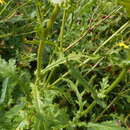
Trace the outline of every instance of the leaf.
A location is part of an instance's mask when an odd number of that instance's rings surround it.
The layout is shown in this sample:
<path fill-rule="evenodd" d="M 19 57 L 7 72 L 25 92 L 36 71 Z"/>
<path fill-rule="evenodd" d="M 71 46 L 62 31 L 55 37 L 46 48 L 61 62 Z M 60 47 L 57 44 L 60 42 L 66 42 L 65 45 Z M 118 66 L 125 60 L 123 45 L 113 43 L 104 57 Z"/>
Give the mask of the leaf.
<path fill-rule="evenodd" d="M 100 100 L 96 91 L 96 89 L 94 89 L 94 87 L 89 84 L 90 83 L 85 80 L 87 79 L 84 79 L 84 78 L 78 69 L 76 69 L 73 67 L 71 66 L 73 65 L 69 65 L 69 68 L 71 73 L 73 77 L 79 81 L 79 83 L 83 86 L 86 91 L 87 89 L 87 92 L 90 92 L 92 96 L 97 103 L 98 104 L 104 108 L 106 107 L 106 104 L 102 101 Z"/>
<path fill-rule="evenodd" d="M 100 89 L 98 95 L 99 98 L 102 99 L 106 97 L 106 95 L 104 93 L 106 89 L 110 86 L 108 83 L 108 76 L 106 77 L 104 77 L 100 83 L 101 88 Z"/>
<path fill-rule="evenodd" d="M 111 121 L 108 121 L 100 123 L 101 124 L 97 123 L 88 123 L 88 130 L 126 130 L 128 129 L 118 126 L 117 122 L 114 120 Z"/>
<path fill-rule="evenodd" d="M 79 107 L 82 103 L 83 104 L 82 98 L 84 94 L 85 91 L 84 90 L 81 94 L 78 90 L 78 88 L 77 84 L 74 84 L 71 80 L 67 79 L 64 78 L 63 80 L 67 82 L 73 91 L 75 92 L 78 99 L 79 100 L 75 102 L 77 102 L 78 105 L 79 103 Z M 73 100 L 70 101 L 72 102 L 68 101 L 72 104 L 73 104 Z M 85 102 L 84 105 L 86 102 L 85 100 Z"/>
<path fill-rule="evenodd" d="M 0 100 L 0 105 L 5 101 L 6 93 L 8 85 L 9 80 L 8 76 L 3 82 L 2 87 L 1 94 L 2 92 Z"/>
<path fill-rule="evenodd" d="M 73 67 L 71 67 L 73 66 L 69 64 L 69 68 L 72 76 L 79 81 L 79 82 L 84 88 L 85 90 L 86 88 L 87 92 L 90 92 L 92 94 L 93 98 L 99 100 L 97 98 L 97 94 L 93 87 L 90 87 L 90 86 L 86 80 L 84 78 L 78 69 L 76 69 Z"/>
<path fill-rule="evenodd" d="M 54 61 L 50 64 L 44 69 L 42 70 L 42 74 L 44 74 L 49 71 L 53 69 L 54 68 L 58 67 L 58 66 L 67 62 L 68 61 L 74 60 L 75 61 L 79 61 L 80 57 L 81 59 L 81 54 L 72 53 L 72 55 L 71 53 L 68 57 L 64 57 L 64 56 L 59 58 L 58 60 Z"/>
<path fill-rule="evenodd" d="M 101 88 L 102 90 L 103 88 L 103 90 L 108 88 L 109 87 L 108 80 L 108 75 L 106 78 L 105 76 L 102 80 L 102 82 L 100 82 Z"/>
<path fill-rule="evenodd" d="M 130 102 L 130 96 L 127 95 L 123 97 L 127 98 L 126 99 L 129 104 Z"/>
<path fill-rule="evenodd" d="M 6 115 L 7 118 L 11 118 L 16 115 L 18 115 L 18 112 L 23 109 L 24 105 L 25 104 L 19 104 L 21 105 L 16 105 L 7 112 Z"/>

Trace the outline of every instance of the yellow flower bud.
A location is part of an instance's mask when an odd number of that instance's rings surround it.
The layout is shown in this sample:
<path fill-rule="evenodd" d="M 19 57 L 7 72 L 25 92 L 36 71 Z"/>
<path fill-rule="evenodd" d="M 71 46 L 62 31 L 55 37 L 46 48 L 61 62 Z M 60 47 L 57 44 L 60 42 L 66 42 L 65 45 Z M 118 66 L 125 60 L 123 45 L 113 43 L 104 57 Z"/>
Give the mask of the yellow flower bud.
<path fill-rule="evenodd" d="M 6 2 L 4 0 L 0 0 L 0 4 L 4 4 Z"/>
<path fill-rule="evenodd" d="M 119 42 L 118 44 L 117 42 L 117 46 L 124 47 L 126 49 L 128 49 L 130 47 L 123 42 Z"/>

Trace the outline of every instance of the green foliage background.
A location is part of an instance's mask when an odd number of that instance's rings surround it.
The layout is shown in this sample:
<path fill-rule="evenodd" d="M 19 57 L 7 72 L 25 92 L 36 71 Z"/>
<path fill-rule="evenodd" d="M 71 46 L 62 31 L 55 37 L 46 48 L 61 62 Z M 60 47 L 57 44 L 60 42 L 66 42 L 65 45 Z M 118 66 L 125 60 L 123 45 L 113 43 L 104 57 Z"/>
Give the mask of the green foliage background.
<path fill-rule="evenodd" d="M 129 117 L 130 111 L 130 71 L 129 67 L 130 61 L 130 38 L 129 9 L 130 1 L 120 0 L 72 0 L 68 3 L 59 7 L 58 15 L 55 20 L 53 26 L 46 35 L 46 40 L 42 35 L 52 14 L 54 6 L 48 0 L 10 0 L 0 6 L 0 86 L 0 129 L 3 130 L 126 130 L 130 128 L 130 121 Z M 38 54 L 37 53 L 40 41 L 44 41 L 44 45 L 42 57 L 42 67 L 40 71 L 39 83 L 37 89 L 36 87 L 37 73 L 36 68 Z M 39 8 L 40 12 L 41 24 L 38 20 L 37 5 Z M 127 48 L 121 47 L 116 43 L 123 43 L 129 47 Z"/>

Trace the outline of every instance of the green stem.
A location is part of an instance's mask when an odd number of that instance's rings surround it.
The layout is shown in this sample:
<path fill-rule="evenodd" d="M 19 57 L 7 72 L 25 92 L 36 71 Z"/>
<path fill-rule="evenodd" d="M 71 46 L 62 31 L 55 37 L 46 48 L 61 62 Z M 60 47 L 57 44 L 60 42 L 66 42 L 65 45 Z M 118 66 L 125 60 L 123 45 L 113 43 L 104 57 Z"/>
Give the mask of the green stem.
<path fill-rule="evenodd" d="M 116 79 L 110 86 L 111 87 L 107 87 L 109 88 L 103 93 L 106 95 L 112 91 L 119 83 L 125 76 L 127 72 L 128 68 L 127 70 L 127 67 L 124 67 L 119 75 Z"/>
<path fill-rule="evenodd" d="M 42 56 L 44 44 L 44 40 L 41 39 L 42 36 L 44 39 L 45 36 L 44 35 L 45 33 L 43 31 L 42 24 L 43 20 L 42 17 L 41 8 L 40 1 L 38 0 L 36 0 L 35 5 L 36 5 L 37 17 L 37 23 L 39 24 L 40 30 L 38 30 L 39 32 L 37 33 L 41 32 L 39 38 L 40 36 L 40 40 L 39 43 L 40 41 L 37 53 L 37 65 L 36 80 L 36 84 L 35 82 L 36 86 L 35 84 L 36 87 L 38 85 L 39 87 L 40 76 L 40 72 L 42 65 Z"/>
<path fill-rule="evenodd" d="M 42 30 L 40 32 L 42 33 L 42 37 L 44 38 L 40 39 L 40 43 L 38 48 L 38 52 L 36 53 L 38 53 L 37 60 L 37 71 L 36 78 L 37 84 L 40 84 L 38 82 L 40 82 L 40 78 L 41 72 L 43 61 L 43 52 L 45 45 L 45 41 L 47 37 L 47 35 L 50 33 L 48 33 L 51 29 L 53 25 L 55 20 L 56 20 L 56 16 L 58 15 L 59 9 L 58 5 L 56 5 L 48 22 L 47 25 L 46 29 L 44 31 L 43 28 L 41 28 Z M 38 13 L 39 15 L 38 14 L 39 18 L 38 19 L 40 22 L 42 24 L 41 17 L 41 13 Z M 40 11 L 39 7 L 38 10 L 37 8 L 38 12 L 40 12 L 39 9 Z M 41 27 L 43 26 L 41 24 Z"/>
<path fill-rule="evenodd" d="M 59 9 L 58 5 L 56 5 L 49 20 L 47 24 L 47 27 L 44 29 L 42 26 L 43 20 L 41 10 L 41 4 L 39 0 L 36 0 L 35 4 L 36 2 L 37 17 L 37 21 L 40 28 L 38 31 L 40 32 L 38 32 L 39 36 L 39 43 L 40 41 L 37 53 L 37 66 L 36 79 L 35 84 L 33 90 L 33 95 L 35 104 L 36 110 L 38 113 L 42 113 L 42 110 L 40 98 L 39 90 L 38 90 L 40 86 L 41 76 L 41 71 L 43 63 L 43 52 L 45 45 L 45 41 L 48 35 L 48 33 L 51 29 L 53 25 L 57 15 L 58 15 L 58 11 Z"/>
<path fill-rule="evenodd" d="M 44 46 L 44 41 L 40 40 L 40 42 L 37 53 L 37 69 L 36 80 L 38 84 L 40 84 L 38 82 L 40 81 L 40 77 L 41 73 L 40 75 L 41 71 L 41 70 L 43 63 L 43 51 L 45 44 Z M 39 86 L 39 85 L 38 85 L 38 86 Z"/>
<path fill-rule="evenodd" d="M 40 39 L 40 42 L 37 54 L 38 55 L 37 58 L 37 66 L 36 79 L 35 84 L 33 90 L 34 103 L 37 113 L 42 113 L 41 104 L 40 105 L 39 95 L 38 86 L 39 88 L 40 75 L 40 71 L 42 64 L 42 59 L 41 61 L 42 57 L 42 54 L 41 56 L 42 52 L 42 49 L 44 44 L 42 43 L 45 42 Z M 42 32 L 43 32 L 42 27 L 42 21 L 43 21 L 42 17 L 41 8 L 40 2 L 41 1 L 37 0 L 35 2 L 37 14 L 37 21 L 40 26 L 41 27 L 39 31 Z"/>
<path fill-rule="evenodd" d="M 57 5 L 55 5 L 54 9 L 50 18 L 50 19 L 47 24 L 47 31 L 48 33 L 51 29 L 54 23 L 59 12 L 59 6 Z"/>
<path fill-rule="evenodd" d="M 63 50 L 62 51 L 63 48 L 63 43 L 64 29 L 66 16 L 66 9 L 65 9 L 63 14 L 62 23 L 59 36 L 60 44 L 61 53 Z"/>
<path fill-rule="evenodd" d="M 42 24 L 43 19 L 42 21 L 42 15 L 41 10 L 40 1 L 39 0 L 35 0 L 36 2 L 35 3 L 36 9 L 37 13 L 36 11 L 37 15 L 37 20 L 39 24 Z"/>
<path fill-rule="evenodd" d="M 95 102 L 97 101 L 93 101 L 88 107 L 85 111 L 82 112 L 80 116 L 87 115 L 94 107 L 97 103 Z"/>

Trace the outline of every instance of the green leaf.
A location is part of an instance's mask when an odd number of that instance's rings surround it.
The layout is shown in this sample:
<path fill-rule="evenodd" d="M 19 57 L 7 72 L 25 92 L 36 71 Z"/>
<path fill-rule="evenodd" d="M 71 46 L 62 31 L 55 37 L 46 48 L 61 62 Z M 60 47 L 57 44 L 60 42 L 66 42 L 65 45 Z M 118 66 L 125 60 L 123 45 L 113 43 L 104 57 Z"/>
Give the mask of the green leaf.
<path fill-rule="evenodd" d="M 88 130 L 127 130 L 127 129 L 119 126 L 117 122 L 118 121 L 111 120 L 113 121 L 108 121 L 100 123 L 101 124 L 97 123 L 88 123 Z"/>
<path fill-rule="evenodd" d="M 9 80 L 8 76 L 3 82 L 2 87 L 2 89 L 1 94 L 2 92 L 0 100 L 0 106 L 4 101 L 6 96 L 7 88 Z"/>
<path fill-rule="evenodd" d="M 18 115 L 18 112 L 23 109 L 24 105 L 25 104 L 19 104 L 21 105 L 16 105 L 7 112 L 6 115 L 7 118 L 11 118 L 16 115 Z"/>
<path fill-rule="evenodd" d="M 90 86 L 86 80 L 85 78 L 84 80 L 84 78 L 78 69 L 76 69 L 73 67 L 71 67 L 73 66 L 69 64 L 69 68 L 72 76 L 79 81 L 79 83 L 83 86 L 86 91 L 91 93 L 93 97 L 93 98 L 99 100 L 97 98 L 97 94 L 95 90 L 94 91 L 94 87 L 90 87 Z"/>
<path fill-rule="evenodd" d="M 78 61 L 78 63 L 82 55 L 79 53 L 80 54 L 73 53 L 68 56 L 66 57 L 63 56 L 58 59 L 59 60 L 54 61 L 45 68 L 43 69 L 41 73 L 44 74 L 49 71 L 53 69 L 54 68 L 58 67 L 59 65 L 64 64 L 68 61 Z"/>
<path fill-rule="evenodd" d="M 127 98 L 126 99 L 129 104 L 130 102 L 130 96 L 127 95 L 123 97 Z"/>

